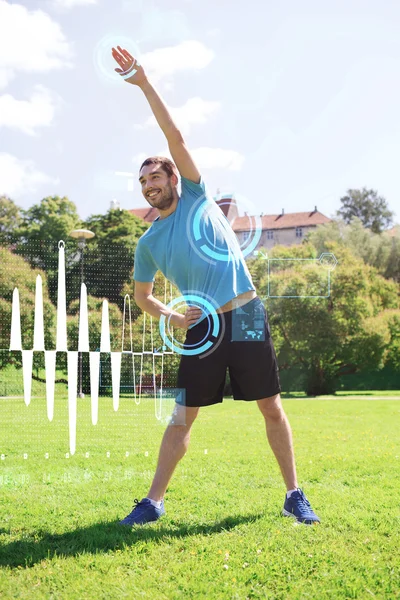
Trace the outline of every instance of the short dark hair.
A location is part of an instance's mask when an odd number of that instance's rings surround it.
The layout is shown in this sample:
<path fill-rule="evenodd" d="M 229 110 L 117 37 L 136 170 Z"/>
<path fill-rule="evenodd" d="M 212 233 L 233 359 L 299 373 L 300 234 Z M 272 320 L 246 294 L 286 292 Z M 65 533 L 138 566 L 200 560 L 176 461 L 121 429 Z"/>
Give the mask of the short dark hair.
<path fill-rule="evenodd" d="M 139 170 L 139 173 L 144 166 L 159 164 L 161 169 L 170 177 L 175 174 L 179 180 L 179 175 L 176 166 L 169 158 L 160 156 L 153 156 L 146 159 L 142 164 Z"/>

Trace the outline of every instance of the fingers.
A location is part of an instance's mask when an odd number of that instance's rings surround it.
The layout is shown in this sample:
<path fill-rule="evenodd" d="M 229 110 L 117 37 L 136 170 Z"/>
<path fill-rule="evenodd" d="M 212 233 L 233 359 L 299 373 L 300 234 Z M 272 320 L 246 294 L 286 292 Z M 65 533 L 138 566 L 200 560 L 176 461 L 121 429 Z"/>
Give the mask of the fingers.
<path fill-rule="evenodd" d="M 112 53 L 115 59 L 122 62 L 127 64 L 133 62 L 131 61 L 136 62 L 136 60 L 127 50 L 122 48 L 118 46 L 117 45 L 118 51 L 113 47 L 112 49 Z"/>
<path fill-rule="evenodd" d="M 113 57 L 123 69 L 124 68 L 129 64 L 129 61 L 114 48 L 112 48 L 112 53 Z"/>
<path fill-rule="evenodd" d="M 189 326 L 195 323 L 199 320 L 202 315 L 203 311 L 200 308 L 196 307 L 189 307 L 187 310 L 185 315 L 186 321 L 188 325 Z"/>
<path fill-rule="evenodd" d="M 112 48 L 112 54 L 114 58 L 120 66 L 122 70 L 116 69 L 115 70 L 118 74 L 123 75 L 128 75 L 131 73 L 136 73 L 135 66 L 137 62 L 135 58 L 131 56 L 129 52 L 117 45 L 118 51 L 114 48 Z"/>
<path fill-rule="evenodd" d="M 128 58 L 126 59 L 131 60 L 135 61 L 134 57 L 125 49 L 122 49 L 119 45 L 118 48 L 122 54 L 123 54 Z"/>
<path fill-rule="evenodd" d="M 118 52 L 113 46 L 112 51 L 112 53 L 114 57 L 125 62 L 128 62 L 135 61 L 135 59 L 127 50 L 123 49 L 119 46 L 117 46 L 118 50 Z"/>
<path fill-rule="evenodd" d="M 196 314 L 201 315 L 203 311 L 199 307 L 193 306 L 189 306 L 186 311 L 186 314 L 189 315 Z"/>

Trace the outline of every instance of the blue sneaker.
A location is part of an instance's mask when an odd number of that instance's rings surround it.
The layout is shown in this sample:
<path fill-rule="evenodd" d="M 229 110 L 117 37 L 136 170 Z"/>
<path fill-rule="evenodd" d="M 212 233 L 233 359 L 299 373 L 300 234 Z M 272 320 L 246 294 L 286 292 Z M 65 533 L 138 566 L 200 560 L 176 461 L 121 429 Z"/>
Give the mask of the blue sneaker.
<path fill-rule="evenodd" d="M 293 492 L 289 498 L 285 498 L 284 506 L 281 515 L 295 518 L 299 522 L 308 525 L 313 525 L 321 522 L 318 517 L 313 511 L 309 502 L 300 488 L 298 488 L 297 491 Z"/>
<path fill-rule="evenodd" d="M 143 498 L 140 502 L 136 499 L 134 500 L 135 504 L 133 510 L 129 515 L 119 522 L 120 525 L 126 525 L 130 526 L 135 524 L 139 524 L 141 525 L 150 522 L 158 520 L 165 512 L 164 503 L 164 498 L 161 502 L 160 508 L 155 507 L 148 498 Z"/>

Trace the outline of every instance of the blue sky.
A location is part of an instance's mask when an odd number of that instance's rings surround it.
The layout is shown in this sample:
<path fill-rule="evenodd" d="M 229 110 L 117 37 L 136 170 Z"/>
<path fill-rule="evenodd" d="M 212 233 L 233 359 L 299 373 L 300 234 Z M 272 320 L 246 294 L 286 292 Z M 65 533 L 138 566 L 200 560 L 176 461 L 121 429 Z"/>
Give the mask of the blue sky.
<path fill-rule="evenodd" d="M 173 114 L 212 194 L 234 192 L 243 210 L 267 214 L 313 210 L 315 205 L 328 217 L 333 217 L 347 188 L 372 188 L 385 198 L 400 223 L 400 181 L 398 164 L 400 153 L 400 4 L 392 1 L 350 0 L 288 2 L 220 0 L 166 0 L 158 3 L 147 0 L 50 0 L 22 2 L 0 1 L 0 193 L 6 193 L 25 209 L 48 195 L 67 195 L 77 206 L 80 217 L 106 212 L 115 197 L 125 209 L 146 206 L 137 181 L 138 165 L 147 155 L 168 154 L 166 140 L 151 119 L 151 111 L 140 89 L 123 81 L 115 72 L 110 46 L 120 44 L 137 56 Z"/>

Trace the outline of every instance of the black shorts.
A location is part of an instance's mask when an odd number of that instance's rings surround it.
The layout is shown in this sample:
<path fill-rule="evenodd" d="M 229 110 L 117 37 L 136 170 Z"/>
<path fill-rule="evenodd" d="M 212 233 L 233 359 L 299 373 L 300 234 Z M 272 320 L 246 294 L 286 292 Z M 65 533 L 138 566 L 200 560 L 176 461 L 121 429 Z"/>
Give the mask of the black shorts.
<path fill-rule="evenodd" d="M 214 320 L 214 333 L 218 327 L 217 318 L 219 322 L 219 333 L 213 337 L 213 325 L 211 317 L 206 318 L 197 325 L 188 330 L 183 349 L 206 347 L 204 352 L 192 355 L 182 355 L 178 372 L 177 387 L 183 391 L 175 402 L 190 407 L 198 407 L 207 406 L 223 402 L 223 395 L 228 368 L 234 400 L 254 401 L 278 394 L 281 390 L 277 360 L 272 340 L 266 311 L 260 299 L 256 297 L 248 303 L 229 312 L 217 314 Z"/>

